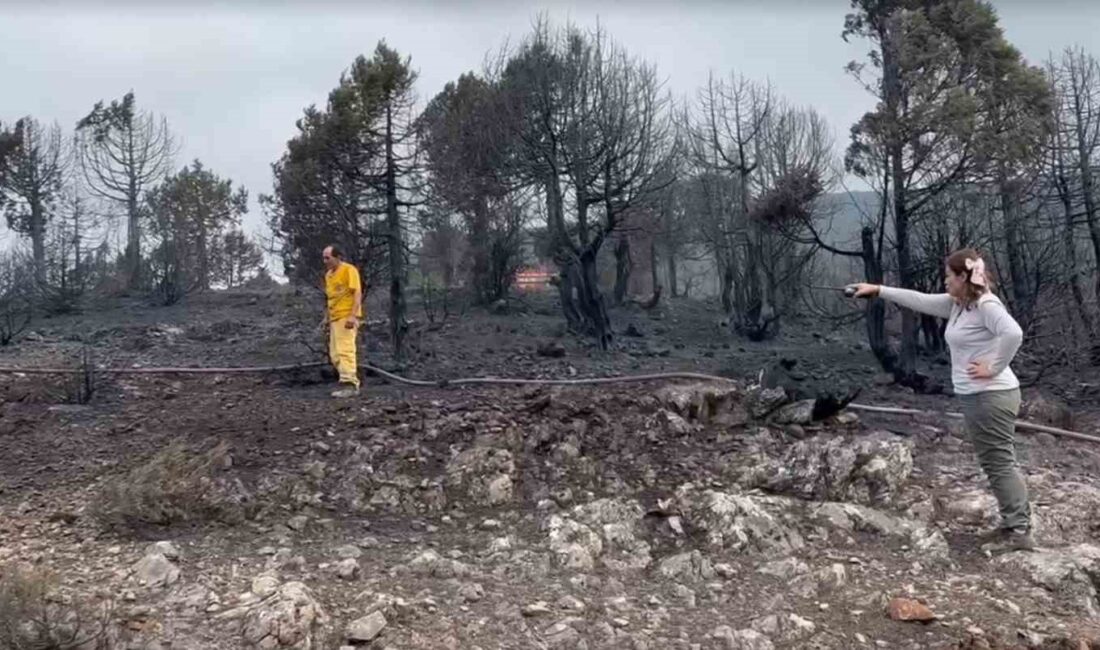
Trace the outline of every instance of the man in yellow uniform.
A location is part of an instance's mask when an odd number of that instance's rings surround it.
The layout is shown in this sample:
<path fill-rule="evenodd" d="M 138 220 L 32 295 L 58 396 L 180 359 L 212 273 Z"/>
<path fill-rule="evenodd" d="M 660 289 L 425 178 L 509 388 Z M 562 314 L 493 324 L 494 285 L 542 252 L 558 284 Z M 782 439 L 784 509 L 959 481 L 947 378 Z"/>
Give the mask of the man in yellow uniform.
<path fill-rule="evenodd" d="M 326 313 L 321 326 L 329 328 L 329 353 L 331 362 L 339 374 L 341 389 L 332 393 L 333 397 L 342 398 L 352 397 L 358 393 L 360 383 L 357 368 L 357 329 L 362 317 L 362 291 L 359 272 L 355 266 L 344 261 L 342 252 L 335 246 L 331 245 L 323 249 L 322 256 L 326 269 L 325 277 Z"/>

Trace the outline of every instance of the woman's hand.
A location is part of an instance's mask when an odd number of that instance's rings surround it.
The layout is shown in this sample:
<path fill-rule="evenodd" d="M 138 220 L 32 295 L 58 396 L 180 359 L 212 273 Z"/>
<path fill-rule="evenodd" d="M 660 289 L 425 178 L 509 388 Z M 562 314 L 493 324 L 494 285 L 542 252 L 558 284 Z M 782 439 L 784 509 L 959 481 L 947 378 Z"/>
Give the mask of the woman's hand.
<path fill-rule="evenodd" d="M 967 367 L 967 374 L 972 379 L 989 379 L 993 377 L 993 373 L 987 362 L 979 360 L 972 360 Z"/>
<path fill-rule="evenodd" d="M 864 283 L 859 283 L 855 284 L 849 285 L 846 288 L 846 294 L 856 298 L 872 298 L 878 296 L 880 287 L 879 285 Z"/>

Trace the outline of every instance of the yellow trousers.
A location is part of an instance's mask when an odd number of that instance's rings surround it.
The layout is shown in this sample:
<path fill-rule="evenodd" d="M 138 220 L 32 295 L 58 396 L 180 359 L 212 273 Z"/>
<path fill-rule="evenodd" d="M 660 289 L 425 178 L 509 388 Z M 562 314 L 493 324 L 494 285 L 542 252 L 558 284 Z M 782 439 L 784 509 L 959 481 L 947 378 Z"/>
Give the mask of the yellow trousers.
<path fill-rule="evenodd" d="M 359 387 L 360 382 L 357 370 L 357 327 L 346 328 L 347 319 L 340 319 L 329 322 L 329 354 L 331 362 L 339 374 L 339 382 Z"/>

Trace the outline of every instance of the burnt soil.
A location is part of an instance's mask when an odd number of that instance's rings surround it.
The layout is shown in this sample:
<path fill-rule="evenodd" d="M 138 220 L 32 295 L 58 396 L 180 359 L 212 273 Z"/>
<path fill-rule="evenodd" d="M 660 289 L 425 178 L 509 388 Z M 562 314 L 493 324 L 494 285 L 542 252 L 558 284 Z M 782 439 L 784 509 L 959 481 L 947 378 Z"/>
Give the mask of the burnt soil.
<path fill-rule="evenodd" d="M 338 647 L 345 627 L 380 593 L 403 600 L 371 647 L 422 648 L 644 647 L 656 648 L 730 647 L 712 633 L 721 625 L 741 630 L 767 614 L 795 615 L 813 624 L 812 634 L 772 637 L 775 647 L 956 647 L 987 635 L 991 647 L 1015 647 L 1029 629 L 1048 639 L 1088 638 L 1100 630 L 1097 621 L 1000 566 L 980 550 L 978 537 L 989 521 L 939 521 L 952 553 L 950 566 L 926 562 L 902 540 L 864 533 L 810 539 L 798 556 L 812 568 L 844 565 L 846 587 L 807 596 L 791 592 L 786 581 L 755 570 L 774 557 L 710 549 L 690 530 L 679 536 L 649 516 L 645 534 L 656 566 L 665 557 L 697 549 L 730 568 L 722 575 L 686 585 L 655 576 L 652 569 L 569 571 L 546 560 L 546 515 L 601 498 L 631 498 L 649 511 L 686 483 L 735 491 L 722 472 L 745 429 L 702 424 L 678 435 L 654 427 L 659 383 L 551 388 L 508 386 L 413 388 L 367 375 L 359 398 L 334 401 L 329 374 L 312 369 L 259 375 L 95 375 L 92 399 L 82 404 L 74 380 L 52 375 L 0 374 L 0 562 L 26 562 L 55 571 L 73 598 L 112 598 L 120 647 L 245 648 L 235 622 L 215 618 L 269 568 L 271 548 L 287 548 L 306 562 L 279 570 L 279 579 L 305 582 L 327 613 L 329 635 L 317 647 Z M 530 295 L 504 309 L 464 308 L 433 324 L 414 303 L 410 359 L 399 366 L 390 357 L 382 305 L 373 306 L 359 354 L 375 364 L 421 380 L 481 376 L 569 379 L 680 370 L 718 374 L 751 382 L 782 359 L 791 367 L 784 378 L 807 393 L 860 386 L 859 402 L 943 411 L 954 408 L 946 395 L 921 395 L 883 382 L 857 326 L 792 321 L 775 341 L 752 343 L 721 328 L 716 305 L 678 298 L 649 311 L 633 306 L 612 310 L 618 346 L 607 353 L 566 332 L 550 296 Z M 322 348 L 316 296 L 282 288 L 270 291 L 210 293 L 164 308 L 136 299 L 107 300 L 78 314 L 39 320 L 19 344 L 0 349 L 0 366 L 73 367 L 86 352 L 95 364 L 114 367 L 247 366 L 319 361 Z M 232 461 L 225 472 L 253 501 L 249 516 L 232 521 L 204 520 L 107 528 L 88 509 L 105 482 L 124 475 L 175 442 L 196 453 L 227 442 Z M 900 516 L 918 503 L 942 503 L 986 487 L 968 447 L 945 417 L 860 416 L 781 432 L 789 437 L 890 435 L 911 443 L 914 466 L 905 495 L 884 509 Z M 483 443 L 507 447 L 514 458 L 514 492 L 506 504 L 451 497 L 441 507 L 408 495 L 442 479 L 457 452 Z M 1028 474 L 1100 486 L 1100 446 L 1026 434 L 1020 438 Z M 1024 397 L 1068 402 L 1076 430 L 1096 432 L 1100 414 L 1089 378 L 1050 371 Z M 395 479 L 402 496 L 353 508 L 338 497 L 352 450 L 365 450 L 373 473 Z M 179 582 L 166 590 L 136 585 L 129 569 L 156 540 L 170 540 L 181 549 Z M 941 618 L 929 626 L 889 620 L 882 602 L 898 595 L 926 601 Z M 470 571 L 447 575 L 404 570 L 425 549 L 462 562 Z M 347 581 L 330 572 L 338 546 L 362 546 L 361 573 Z M 186 609 L 175 596 L 183 588 L 201 584 L 221 606 Z M 1058 543 L 1095 543 L 1100 533 L 1085 526 Z M 945 382 L 944 359 L 925 358 L 926 372 Z M 548 342 L 562 345 L 565 355 L 553 359 L 536 351 Z M 480 584 L 484 597 L 464 598 L 462 587 Z M 549 604 L 549 613 L 521 611 L 539 600 Z M 491 550 L 499 539 L 510 539 L 512 553 Z M 567 595 L 583 603 L 583 608 L 561 604 Z M 287 526 L 295 516 L 305 516 L 306 525 Z"/>

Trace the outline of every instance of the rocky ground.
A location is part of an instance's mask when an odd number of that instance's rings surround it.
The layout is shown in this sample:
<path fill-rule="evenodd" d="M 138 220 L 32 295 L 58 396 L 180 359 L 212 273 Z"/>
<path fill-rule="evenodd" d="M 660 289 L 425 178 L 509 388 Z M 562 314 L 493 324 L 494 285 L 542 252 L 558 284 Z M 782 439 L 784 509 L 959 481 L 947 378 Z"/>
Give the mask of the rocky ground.
<path fill-rule="evenodd" d="M 1043 436 L 1022 435 L 1021 448 L 1034 501 L 1039 552 L 993 556 L 982 550 L 980 535 L 996 524 L 995 508 L 966 442 L 949 419 L 844 413 L 810 423 L 795 393 L 862 387 L 861 402 L 948 410 L 947 397 L 915 395 L 880 382 L 858 335 L 826 325 L 791 325 L 780 341 L 753 345 L 718 329 L 712 307 L 687 301 L 613 313 L 622 347 L 605 354 L 563 333 L 550 299 L 532 298 L 489 313 L 472 309 L 431 325 L 421 312 L 405 374 L 429 379 L 476 375 L 575 378 L 680 369 L 738 377 L 738 383 L 655 382 L 604 386 L 413 388 L 369 378 L 359 400 L 333 401 L 320 374 L 93 377 L 90 402 L 74 382 L 40 375 L 0 375 L 0 648 L 52 633 L 54 647 L 119 648 L 722 648 L 1100 648 L 1100 446 Z M 174 308 L 150 308 L 136 301 L 105 304 L 82 315 L 41 321 L 19 347 L 0 351 L 0 366 L 70 365 L 87 349 L 94 363 L 127 366 L 229 366 L 316 360 L 316 298 L 276 292 L 202 295 Z M 1096 432 L 1090 382 L 1052 379 L 1026 393 L 1031 416 Z M 373 323 L 365 347 L 372 359 L 389 368 L 383 323 Z M 758 386 L 759 371 L 780 361 L 788 391 Z"/>

